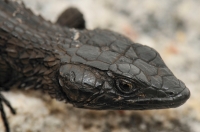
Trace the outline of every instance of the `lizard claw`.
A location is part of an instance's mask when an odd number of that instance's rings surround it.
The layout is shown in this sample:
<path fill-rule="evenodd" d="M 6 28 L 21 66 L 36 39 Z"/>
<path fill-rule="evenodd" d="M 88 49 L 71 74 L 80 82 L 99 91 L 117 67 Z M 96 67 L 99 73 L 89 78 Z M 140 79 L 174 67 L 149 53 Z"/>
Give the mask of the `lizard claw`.
<path fill-rule="evenodd" d="M 10 102 L 0 93 L 0 109 L 1 117 L 3 121 L 5 128 L 6 132 L 10 132 L 8 120 L 7 120 L 5 111 L 4 110 L 3 103 L 9 108 L 12 114 L 16 114 L 16 113 L 15 109 L 11 106 Z"/>

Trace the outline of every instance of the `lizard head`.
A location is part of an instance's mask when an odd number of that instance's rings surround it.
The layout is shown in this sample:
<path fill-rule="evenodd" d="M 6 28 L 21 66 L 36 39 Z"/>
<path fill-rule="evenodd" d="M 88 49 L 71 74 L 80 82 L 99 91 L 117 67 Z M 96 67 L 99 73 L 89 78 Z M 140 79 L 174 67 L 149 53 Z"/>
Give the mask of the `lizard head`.
<path fill-rule="evenodd" d="M 121 109 L 125 110 L 138 109 L 156 109 L 177 107 L 183 104 L 189 98 L 190 94 L 189 90 L 184 84 L 184 83 L 175 77 L 165 64 L 157 51 L 147 46 L 131 42 L 126 38 L 117 34 L 113 34 L 109 32 L 100 31 L 94 33 L 98 36 L 94 36 L 86 43 L 92 43 L 87 45 L 80 45 L 73 49 L 74 55 L 71 50 L 68 54 L 71 54 L 72 58 L 70 63 L 61 66 L 59 72 L 59 82 L 68 99 L 68 101 L 77 107 L 92 109 Z M 80 36 L 79 41 L 82 41 Z M 105 43 L 109 42 L 109 44 Z"/>
<path fill-rule="evenodd" d="M 158 69 L 155 75 L 148 73 L 147 69 L 143 69 L 142 66 L 139 69 L 136 65 L 130 64 L 114 64 L 109 67 L 109 70 L 105 71 L 95 68 L 81 64 L 67 64 L 60 67 L 59 80 L 60 85 L 67 96 L 68 100 L 72 104 L 77 107 L 92 109 L 122 109 L 126 110 L 131 109 L 155 109 L 176 107 L 184 103 L 189 97 L 190 93 L 182 81 L 178 80 L 171 72 L 168 68 L 164 67 Z"/>

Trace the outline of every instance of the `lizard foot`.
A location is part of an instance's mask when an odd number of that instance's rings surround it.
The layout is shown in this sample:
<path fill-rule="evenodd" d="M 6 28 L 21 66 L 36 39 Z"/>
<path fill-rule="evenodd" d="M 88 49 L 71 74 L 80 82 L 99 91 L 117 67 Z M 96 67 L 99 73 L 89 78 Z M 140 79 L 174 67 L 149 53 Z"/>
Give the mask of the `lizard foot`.
<path fill-rule="evenodd" d="M 10 102 L 1 94 L 3 93 L 0 93 L 0 109 L 1 117 L 3 121 L 5 128 L 6 132 L 10 132 L 9 125 L 6 115 L 5 111 L 4 110 L 3 103 L 9 108 L 12 114 L 16 114 L 16 113 L 15 109 L 11 106 Z"/>

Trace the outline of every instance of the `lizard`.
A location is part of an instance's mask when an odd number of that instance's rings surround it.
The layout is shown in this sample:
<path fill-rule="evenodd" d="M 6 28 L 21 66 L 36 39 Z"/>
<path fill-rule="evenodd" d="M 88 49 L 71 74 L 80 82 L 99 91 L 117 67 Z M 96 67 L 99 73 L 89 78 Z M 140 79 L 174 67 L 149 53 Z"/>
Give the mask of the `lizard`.
<path fill-rule="evenodd" d="M 89 30 L 85 29 L 77 29 L 70 27 L 64 27 L 47 21 L 39 15 L 37 17 L 31 10 L 26 8 L 24 4 L 13 1 L 5 0 L 0 0 L 0 91 L 8 91 L 13 88 L 30 89 L 42 90 L 48 93 L 52 98 L 72 104 L 74 107 L 99 110 L 138 110 L 161 109 L 172 108 L 177 107 L 185 103 L 190 96 L 190 92 L 183 82 L 177 78 L 175 76 L 166 65 L 157 51 L 147 46 L 132 41 L 128 38 L 118 33 L 112 31 L 100 29 Z M 7 132 L 10 131 L 8 122 L 6 118 L 6 114 L 4 110 L 3 103 L 7 105 L 14 115 L 15 111 L 7 99 L 0 93 L 0 111 Z"/>

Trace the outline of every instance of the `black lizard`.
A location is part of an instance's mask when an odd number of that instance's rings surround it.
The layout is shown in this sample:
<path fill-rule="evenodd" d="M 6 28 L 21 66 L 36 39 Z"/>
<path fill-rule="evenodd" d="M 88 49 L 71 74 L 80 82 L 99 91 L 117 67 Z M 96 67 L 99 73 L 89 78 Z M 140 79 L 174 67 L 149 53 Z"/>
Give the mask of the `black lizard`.
<path fill-rule="evenodd" d="M 32 88 L 46 91 L 52 97 L 72 104 L 76 107 L 83 108 L 101 110 L 109 109 L 118 110 L 134 110 L 157 109 L 177 107 L 184 103 L 190 97 L 190 92 L 183 82 L 176 78 L 173 74 L 167 67 L 161 58 L 158 52 L 151 48 L 131 41 L 127 38 L 117 33 L 111 31 L 98 29 L 92 30 L 79 30 L 71 28 L 62 27 L 44 20 L 41 16 L 36 16 L 22 4 L 10 1 L 0 0 L 0 83 L 1 91 L 10 89 L 14 87 L 28 89 Z M 9 127 L 6 119 L 6 115 L 3 108 L 2 103 L 4 103 L 11 109 L 12 113 L 15 113 L 14 109 L 0 92 L 0 110 L 7 132 L 9 132 Z"/>

